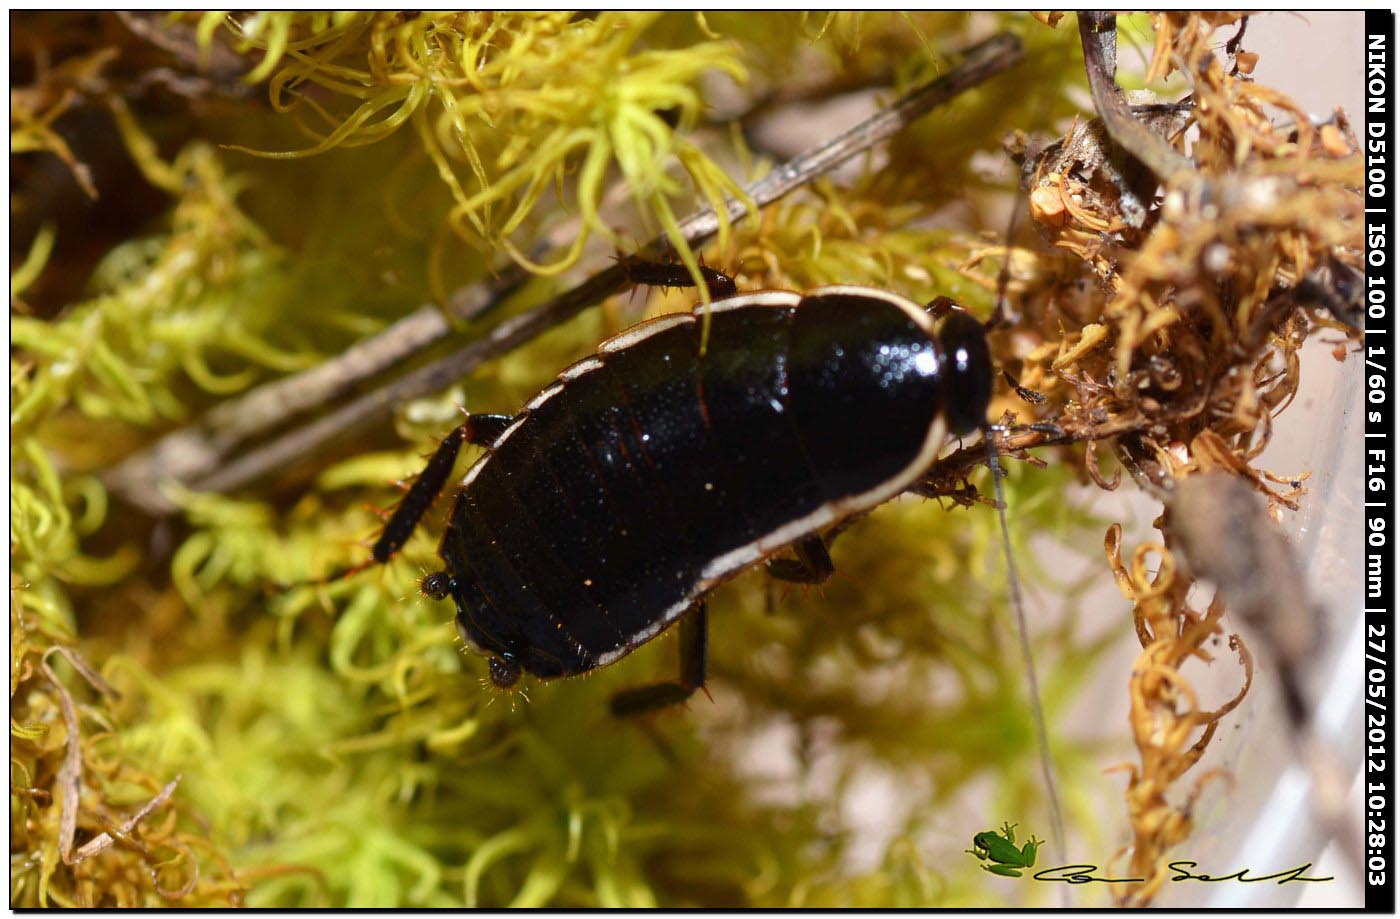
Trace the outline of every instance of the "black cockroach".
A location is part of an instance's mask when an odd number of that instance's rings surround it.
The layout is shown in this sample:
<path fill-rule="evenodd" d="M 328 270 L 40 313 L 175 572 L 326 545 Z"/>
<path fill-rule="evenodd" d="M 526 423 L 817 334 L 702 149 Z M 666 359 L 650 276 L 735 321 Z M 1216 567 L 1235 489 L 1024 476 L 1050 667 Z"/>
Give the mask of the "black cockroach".
<path fill-rule="evenodd" d="M 947 437 L 985 427 L 994 369 L 983 326 L 944 297 L 924 308 L 896 294 L 869 287 L 830 286 L 803 293 L 772 290 L 738 294 L 728 276 L 706 268 L 712 299 L 702 348 L 703 306 L 645 321 L 601 343 L 596 353 L 566 368 L 514 416 L 474 414 L 445 438 L 388 522 L 367 564 L 383 563 L 402 547 L 446 483 L 463 442 L 487 448 L 461 482 L 439 550 L 445 569 L 422 578 L 424 594 L 455 601 L 458 632 L 469 647 L 489 657 L 489 677 L 498 687 L 513 687 L 524 671 L 543 679 L 581 674 L 614 662 L 680 620 L 681 662 L 679 679 L 623 692 L 611 704 L 617 714 L 636 714 L 684 700 L 705 682 L 706 597 L 716 586 L 761 561 L 776 578 L 818 584 L 834 571 L 821 533 L 908 490 L 934 463 Z M 681 266 L 625 261 L 633 281 L 681 286 L 693 283 Z M 790 546 L 795 557 L 775 557 Z"/>

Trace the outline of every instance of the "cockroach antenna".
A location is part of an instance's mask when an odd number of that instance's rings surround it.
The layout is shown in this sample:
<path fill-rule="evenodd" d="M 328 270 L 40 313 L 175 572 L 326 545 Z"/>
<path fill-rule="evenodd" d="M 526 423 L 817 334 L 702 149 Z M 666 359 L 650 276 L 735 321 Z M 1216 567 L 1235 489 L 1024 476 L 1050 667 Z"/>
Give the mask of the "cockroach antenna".
<path fill-rule="evenodd" d="M 988 458 L 992 477 L 1003 552 L 1006 562 L 1009 595 L 1016 622 L 1021 655 L 1028 681 L 1028 690 L 1050 814 L 1054 842 L 1057 859 L 1063 864 L 1065 839 L 1063 820 L 1036 670 L 1033 658 L 1019 575 L 1015 560 L 1006 513 L 1006 503 L 1002 480 L 1003 472 L 995 445 L 995 432 L 1001 426 L 991 426 L 987 432 Z"/>
<path fill-rule="evenodd" d="M 1008 582 L 1008 593 L 1015 619 L 1022 660 L 1027 678 L 1029 700 L 1032 713 L 1051 823 L 1054 850 L 1059 863 L 1065 863 L 1065 830 L 1042 701 L 1031 645 L 1020 580 L 1007 521 L 1003 473 L 996 446 L 996 435 L 1007 430 L 1003 425 L 989 425 L 984 429 Z M 1011 246 L 1019 209 L 1013 205 L 1008 223 L 1004 260 L 997 279 L 998 295 L 992 319 L 988 323 L 988 331 L 1006 321 L 1007 291 L 1010 273 Z M 1071 904 L 1068 888 L 1060 890 L 1062 907 L 1069 908 Z M 1021 386 L 1015 385 L 1016 392 L 1021 393 Z"/>

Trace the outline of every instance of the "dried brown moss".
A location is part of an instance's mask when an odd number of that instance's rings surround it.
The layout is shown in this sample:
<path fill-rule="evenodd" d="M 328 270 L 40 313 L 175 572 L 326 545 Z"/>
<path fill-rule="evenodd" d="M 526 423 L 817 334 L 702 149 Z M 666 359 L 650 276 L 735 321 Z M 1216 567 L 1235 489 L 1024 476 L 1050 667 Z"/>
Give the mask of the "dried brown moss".
<path fill-rule="evenodd" d="M 1346 281 L 1361 266 L 1361 157 L 1342 114 L 1319 128 L 1285 95 L 1250 81 L 1254 57 L 1236 47 L 1221 59 L 1215 30 L 1238 21 L 1236 14 L 1154 14 L 1155 40 L 1148 82 L 1178 71 L 1186 81 L 1187 105 L 1141 93 L 1134 98 L 1163 150 L 1176 149 L 1188 167 L 1157 176 L 1118 151 L 1102 121 L 1080 123 L 1055 143 L 1019 140 L 1031 215 L 1048 245 L 1074 259 L 1011 251 L 1017 313 L 1001 344 L 1021 365 L 1020 382 L 1049 396 L 1048 405 L 1032 413 L 1091 443 L 1081 456 L 1085 475 L 1107 489 L 1120 485 L 1102 475 L 1094 445 L 1110 447 L 1137 482 L 1159 496 L 1177 479 L 1216 469 L 1244 478 L 1266 496 L 1275 519 L 1304 495 L 1305 471 L 1276 474 L 1255 464 L 1271 437 L 1274 419 L 1297 393 L 1301 371 L 1298 352 L 1309 335 L 1324 328 L 1355 334 L 1329 306 L 1346 299 Z M 1110 565 L 1132 609 L 1142 652 L 1130 680 L 1131 724 L 1141 760 L 1127 769 L 1132 875 L 1148 879 L 1121 892 L 1124 905 L 1149 904 L 1166 876 L 1167 854 L 1190 834 L 1192 804 L 1213 773 L 1190 777 L 1223 716 L 1240 703 L 1251 681 L 1251 657 L 1238 635 L 1227 636 L 1244 669 L 1240 694 L 1215 711 L 1202 711 L 1181 666 L 1190 659 L 1212 660 L 1205 647 L 1223 632 L 1221 603 L 1196 611 L 1186 600 L 1194 581 L 1179 569 L 1165 544 L 1143 544 L 1123 562 L 1117 525 L 1106 537 Z M 971 269 L 991 253 L 983 252 L 964 264 Z M 1182 782 L 1191 788 L 1183 797 L 1172 792 Z"/>
<path fill-rule="evenodd" d="M 479 662 L 456 653 L 443 611 L 414 598 L 414 578 L 433 555 L 432 533 L 420 534 L 393 568 L 317 591 L 268 594 L 266 587 L 360 561 L 377 522 L 361 503 L 383 504 L 465 402 L 475 410 L 511 410 L 560 367 L 638 316 L 676 305 L 659 293 L 643 304 L 618 299 L 488 366 L 443 397 L 414 403 L 358 457 L 327 468 L 296 501 L 269 485 L 231 497 L 179 494 L 182 525 L 168 554 L 139 513 L 109 505 L 95 472 L 220 396 L 335 353 L 417 304 L 487 278 L 492 257 L 562 272 L 590 233 L 611 241 L 674 223 L 668 209 L 732 190 L 747 153 L 701 103 L 706 69 L 755 75 L 737 110 L 745 117 L 859 88 L 907 85 L 931 75 L 986 23 L 960 14 L 887 15 L 246 14 L 100 19 L 17 99 L 11 132 L 82 176 L 83 163 L 49 129 L 69 112 L 101 107 L 120 126 L 118 149 L 165 198 L 165 219 L 91 242 L 105 257 L 87 293 L 55 294 L 54 274 L 91 275 L 92 260 L 39 233 L 17 272 L 18 349 L 12 360 L 12 660 L 12 904 L 291 905 L 982 905 L 995 895 L 942 822 L 969 789 L 991 781 L 998 815 L 1029 820 L 1042 804 L 1022 673 L 1008 642 L 991 515 L 982 512 L 970 461 L 938 488 L 971 512 L 910 503 L 881 509 L 836 546 L 842 575 L 824 591 L 769 602 L 760 578 L 737 581 L 715 597 L 714 708 L 662 720 L 652 731 L 616 726 L 603 715 L 610 692 L 672 665 L 666 640 L 591 678 L 539 688 L 528 707 L 489 706 Z M 1155 18 L 1154 78 L 1179 69 L 1194 105 L 1165 113 L 1158 129 L 1196 168 L 1180 177 L 1125 172 L 1091 113 L 1064 132 L 1082 66 L 1070 30 L 1014 19 L 1033 52 L 1019 76 L 967 94 L 948 118 L 920 122 L 850 181 L 826 181 L 769 209 L 703 254 L 749 287 L 874 283 L 923 299 L 951 294 L 985 317 L 1009 294 L 994 342 L 1000 361 L 1048 399 L 1036 408 L 1003 393 L 995 413 L 1055 422 L 1090 449 L 1062 448 L 1014 468 L 1008 484 L 1015 545 L 1031 576 L 1072 600 L 1064 617 L 1034 634 L 1053 732 L 1115 632 L 1083 636 L 1073 599 L 1084 586 L 1037 570 L 1030 534 L 1050 534 L 1094 554 L 1104 525 L 1077 506 L 1072 482 L 1118 483 L 1098 463 L 1116 455 L 1149 491 L 1209 468 L 1250 480 L 1282 514 L 1301 497 L 1303 478 L 1252 465 L 1298 385 L 1301 341 L 1338 323 L 1324 293 L 1359 262 L 1359 160 L 1343 121 L 1314 129 L 1289 102 L 1243 78 L 1250 57 L 1216 60 L 1207 37 L 1221 17 L 1166 13 Z M 1129 733 L 1141 752 L 1128 787 L 1133 867 L 1153 879 L 1131 898 L 1150 900 L 1166 853 L 1189 833 L 1199 759 L 1226 710 L 1202 711 L 1180 670 L 1221 636 L 1220 604 L 1187 605 L 1190 584 L 1161 545 L 1119 555 L 1112 554 L 1143 648 Z M 855 871 L 838 801 L 873 762 L 904 782 L 909 819 L 875 864 Z M 984 163 L 1013 128 L 1034 135 L 1019 147 L 1036 232 L 1008 248 L 995 206 L 1007 183 Z M 1056 738 L 1072 823 L 1099 826 L 1100 749 Z M 790 729 L 801 775 L 831 780 L 806 791 L 739 767 L 756 732 Z M 293 161 L 251 158 L 210 141 L 269 152 L 344 148 Z M 56 645 L 95 662 L 100 682 L 62 665 Z M 613 199 L 592 182 L 598 169 L 626 181 Z M 36 16 L 31 34 L 53 43 L 64 29 Z M 18 195 L 36 225 L 45 225 L 44 198 Z M 531 246 L 565 230 L 547 266 Z M 546 296 L 543 282 L 505 310 Z"/>

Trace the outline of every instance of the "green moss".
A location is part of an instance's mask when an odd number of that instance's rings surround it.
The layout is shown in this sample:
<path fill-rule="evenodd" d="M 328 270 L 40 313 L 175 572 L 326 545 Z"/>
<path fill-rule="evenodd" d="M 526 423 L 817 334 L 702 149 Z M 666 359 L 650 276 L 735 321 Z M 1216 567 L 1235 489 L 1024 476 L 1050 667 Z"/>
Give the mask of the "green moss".
<path fill-rule="evenodd" d="M 880 509 L 837 542 L 838 578 L 827 589 L 778 597 L 770 615 L 765 580 L 751 575 L 719 591 L 713 610 L 713 695 L 644 729 L 607 718 L 607 696 L 673 666 L 669 637 L 590 678 L 532 687 L 528 704 L 484 689 L 482 661 L 460 652 L 445 606 L 418 597 L 415 581 L 435 560 L 431 526 L 391 566 L 321 588 L 268 591 L 360 561 L 380 521 L 362 505 L 393 503 L 388 481 L 412 473 L 457 409 L 507 411 L 609 332 L 670 303 L 661 292 L 588 313 L 484 368 L 447 396 L 414 403 L 362 453 L 333 462 L 298 499 L 264 487 L 234 497 L 184 492 L 172 551 L 152 548 L 144 517 L 108 503 L 96 472 L 230 393 L 313 364 L 508 256 L 548 277 L 576 264 L 590 235 L 618 239 L 599 209 L 608 182 L 624 181 L 638 227 L 675 233 L 676 215 L 738 188 L 698 143 L 704 74 L 787 79 L 799 54 L 807 73 L 854 81 L 889 72 L 900 86 L 929 75 L 981 28 L 966 16 L 660 15 L 653 14 L 235 14 L 189 18 L 207 49 L 225 34 L 275 108 L 242 101 L 238 122 L 188 109 L 184 144 L 169 145 L 168 120 L 116 105 L 130 155 L 171 201 L 166 217 L 106 252 L 82 298 L 53 313 L 12 317 L 12 615 L 27 624 L 17 659 L 33 661 L 54 642 L 78 646 L 122 693 L 92 703 L 84 777 L 90 796 L 130 813 L 122 782 L 183 776 L 170 815 L 203 878 L 180 902 L 127 878 L 115 848 L 72 870 L 54 861 L 54 827 L 36 823 L 11 895 L 16 905 L 129 899 L 147 905 L 220 904 L 241 890 L 254 906 L 915 905 L 986 902 L 987 887 L 960 852 L 973 829 L 941 816 L 970 788 L 990 788 L 999 815 L 1040 812 L 1024 678 L 1011 647 L 991 511 L 903 502 Z M 746 286 L 873 282 L 922 298 L 948 292 L 985 314 L 991 297 L 956 268 L 991 226 L 938 218 L 991 183 L 969 183 L 972 153 L 997 150 L 1006 129 L 1046 124 L 1068 111 L 1057 88 L 1076 77 L 1071 40 L 1031 23 L 1034 77 L 1052 104 L 1023 98 L 1024 80 L 994 82 L 897 141 L 885 166 L 844 184 L 825 180 L 717 240 L 706 261 L 737 267 Z M 1039 584 L 1030 533 L 1095 546 L 1100 526 L 1078 509 L 1068 472 L 1015 467 L 1008 486 L 1016 548 Z M 14 761 L 28 786 L 49 787 L 63 752 L 52 690 L 32 672 L 12 678 Z M 908 785 L 899 834 L 862 868 L 836 801 L 872 763 Z M 1052 728 L 1069 708 L 1104 641 L 1064 624 L 1037 630 Z M 827 790 L 753 772 L 744 751 L 767 731 L 824 744 Z M 1094 824 L 1095 751 L 1058 738 L 1074 818 Z M 565 213 L 579 220 L 578 242 L 545 267 L 526 256 Z M 54 264 L 43 236 L 16 275 L 17 294 Z M 553 287 L 533 284 L 510 309 L 541 301 Z M 312 139 L 291 145 L 293 123 Z"/>
<path fill-rule="evenodd" d="M 668 237 L 694 272 L 696 258 L 681 235 L 672 201 L 688 190 L 669 169 L 678 164 L 700 197 L 715 203 L 742 190 L 684 137 L 702 113 L 696 83 L 704 72 L 722 72 L 743 79 L 733 42 L 698 41 L 679 48 L 644 47 L 644 36 L 662 16 L 655 13 L 496 13 L 437 14 L 311 13 L 202 14 L 200 29 L 206 47 L 220 26 L 234 33 L 239 51 L 263 55 L 245 79 L 256 84 L 267 78 L 274 105 L 285 111 L 307 109 L 316 143 L 297 150 L 255 152 L 272 157 L 313 156 L 336 148 L 373 144 L 407 126 L 414 131 L 454 203 L 445 226 L 464 241 L 501 249 L 536 273 L 556 275 L 577 263 L 591 234 L 616 237 L 598 215 L 609 167 L 617 168 L 640 214 Z M 540 224 L 541 203 L 551 190 L 562 190 L 568 176 L 573 194 L 563 203 L 577 211 L 582 227 L 561 257 L 547 265 L 536 262 L 519 240 Z M 306 91 L 313 85 L 336 101 L 323 104 Z"/>

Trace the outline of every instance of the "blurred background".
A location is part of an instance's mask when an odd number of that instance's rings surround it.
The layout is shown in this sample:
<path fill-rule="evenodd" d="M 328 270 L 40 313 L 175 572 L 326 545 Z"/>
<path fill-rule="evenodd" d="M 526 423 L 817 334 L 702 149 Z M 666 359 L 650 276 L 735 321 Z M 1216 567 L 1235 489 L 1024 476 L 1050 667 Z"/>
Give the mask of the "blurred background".
<path fill-rule="evenodd" d="M 392 566 L 317 590 L 269 591 L 359 562 L 397 479 L 414 474 L 460 410 L 512 412 L 560 368 L 637 319 L 691 305 L 686 291 L 615 296 L 433 394 L 225 488 L 242 457 L 383 386 L 392 373 L 367 374 L 301 414 L 274 412 L 247 442 L 217 406 L 323 363 L 406 319 L 439 330 L 392 369 L 408 373 L 546 302 L 708 200 L 716 200 L 955 64 L 957 51 L 1003 28 L 1022 38 L 1028 59 L 711 243 L 700 255 L 737 275 L 742 288 L 873 283 L 924 301 L 943 293 L 990 315 L 1013 202 L 1025 209 L 1007 147 L 1013 132 L 1053 139 L 1093 112 L 1072 15 L 1054 29 L 1024 14 L 714 14 L 198 15 L 15 12 L 11 13 L 12 905 L 493 906 L 998 906 L 1057 904 L 1055 886 L 989 875 L 966 851 L 974 834 L 1012 822 L 1044 839 L 1050 828 L 992 511 L 902 499 L 855 525 L 833 548 L 838 574 L 823 590 L 776 590 L 758 573 L 721 588 L 712 607 L 711 696 L 641 725 L 607 718 L 608 695 L 672 670 L 676 643 L 664 637 L 593 677 L 531 687 L 529 701 L 489 693 L 483 663 L 455 643 L 449 608 L 416 595 L 416 580 L 433 567 L 440 513 Z M 1131 485 L 1103 492 L 1069 451 L 1011 467 L 1008 502 L 1068 825 L 1067 858 L 1106 865 L 1131 842 L 1119 764 L 1135 761 L 1126 685 L 1141 647 L 1102 551 L 1107 523 L 1122 523 L 1125 548 L 1153 540 L 1160 506 Z M 1301 351 L 1301 388 L 1257 465 L 1284 475 L 1312 472 L 1300 509 L 1284 516 L 1324 616 L 1310 683 L 1328 745 L 1359 775 L 1360 699 L 1359 380 L 1340 333 L 1321 332 Z M 1167 885 L 1156 905 L 1361 905 L 1360 881 L 1312 820 L 1306 772 L 1295 763 L 1266 659 L 1192 775 L 1226 769 L 1191 810 L 1195 829 L 1180 851 L 1220 872 L 1316 863 L 1327 885 Z M 1362 13 L 1252 15 L 1241 47 L 1258 54 L 1253 81 L 1291 96 L 1316 122 L 1361 111 Z M 177 487 L 122 464 L 178 430 L 229 453 Z M 1182 669 L 1209 709 L 1238 691 L 1241 667 L 1224 645 Z M 1156 40 L 1148 16 L 1120 17 L 1120 84 L 1139 89 Z M 1034 291 L 1058 264 L 1022 213 L 1012 282 Z M 156 800 L 137 830 L 89 858 L 70 857 Z M 1073 888 L 1074 906 L 1108 905 L 1110 891 Z M 1179 73 L 1150 87 L 1172 100 L 1185 93 Z M 79 775 L 76 837 L 62 826 Z M 1221 54 L 1234 24 L 1212 36 Z M 1027 408 L 1004 393 L 997 410 Z"/>

